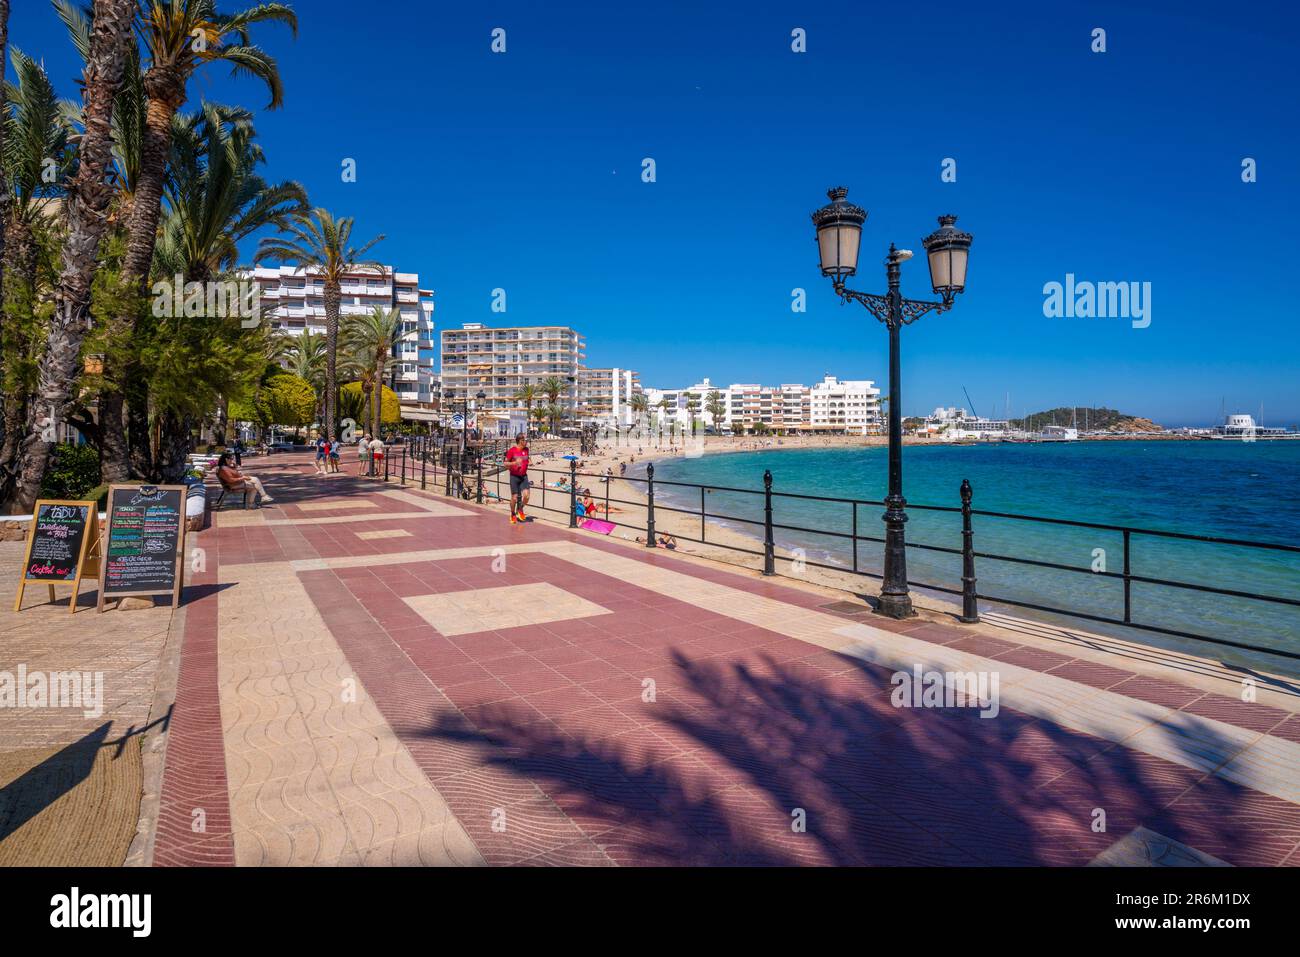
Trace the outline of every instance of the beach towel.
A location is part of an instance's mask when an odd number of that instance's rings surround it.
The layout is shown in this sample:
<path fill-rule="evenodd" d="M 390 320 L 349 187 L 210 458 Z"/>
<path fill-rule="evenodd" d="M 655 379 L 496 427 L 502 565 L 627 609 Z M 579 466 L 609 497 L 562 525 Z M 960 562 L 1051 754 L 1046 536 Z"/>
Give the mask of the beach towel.
<path fill-rule="evenodd" d="M 597 519 L 583 519 L 578 523 L 580 527 L 607 535 L 611 533 L 616 527 L 613 523 Z"/>

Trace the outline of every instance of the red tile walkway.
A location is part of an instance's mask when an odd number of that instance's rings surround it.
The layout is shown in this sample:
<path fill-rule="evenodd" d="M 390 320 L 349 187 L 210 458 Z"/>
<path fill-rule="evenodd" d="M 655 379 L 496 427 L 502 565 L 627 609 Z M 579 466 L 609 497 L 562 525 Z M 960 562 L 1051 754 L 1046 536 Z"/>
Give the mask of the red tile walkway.
<path fill-rule="evenodd" d="M 299 579 L 375 705 L 490 864 L 663 864 L 1082 865 L 1140 826 L 1234 865 L 1300 863 L 1300 807 L 1274 796 L 1004 707 L 996 720 L 981 720 L 973 710 L 896 709 L 890 702 L 892 672 L 541 552 L 519 552 L 496 571 L 489 556 L 303 569 Z M 220 807 L 225 781 L 215 663 L 218 565 L 392 555 L 422 550 L 572 542 L 825 614 L 840 614 L 823 595 L 536 523 L 511 528 L 499 509 L 389 520 L 382 516 L 416 510 L 383 493 L 396 488 L 347 478 L 314 481 L 302 460 L 285 458 L 258 469 L 286 505 L 266 517 L 305 522 L 364 510 L 303 510 L 296 505 L 347 497 L 377 504 L 360 523 L 219 528 L 202 533 L 209 570 L 189 582 L 181 680 L 168 754 L 156 864 L 231 864 L 230 820 L 209 812 L 205 834 L 191 832 L 188 807 Z M 1240 702 L 1170 681 L 934 622 L 888 622 L 844 610 L 845 618 L 1292 741 L 1300 741 L 1300 718 L 1280 709 Z M 609 614 L 444 636 L 402 599 L 409 597 L 543 583 L 595 603 Z M 361 540 L 356 532 L 407 529 L 413 536 Z M 643 700 L 645 678 L 654 678 L 655 701 Z M 1105 811 L 1106 830 L 1093 831 L 1097 808 Z"/>

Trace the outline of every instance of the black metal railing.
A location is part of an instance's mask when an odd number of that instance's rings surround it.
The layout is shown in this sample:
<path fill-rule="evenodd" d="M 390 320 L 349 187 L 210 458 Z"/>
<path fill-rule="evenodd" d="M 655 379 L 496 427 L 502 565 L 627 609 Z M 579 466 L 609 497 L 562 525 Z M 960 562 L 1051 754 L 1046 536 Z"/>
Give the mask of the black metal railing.
<path fill-rule="evenodd" d="M 1159 530 L 1124 525 L 1055 518 L 972 508 L 973 490 L 965 480 L 958 491 L 960 505 L 946 506 L 908 503 L 908 511 L 961 517 L 960 539 L 951 546 L 909 540 L 908 549 L 950 556 L 960 560 L 959 582 L 951 584 L 909 579 L 908 585 L 961 599 L 961 621 L 979 622 L 978 603 L 982 601 L 1300 660 L 1298 652 L 1179 629 L 1141 620 L 1134 612 L 1134 585 L 1238 599 L 1249 602 L 1300 609 L 1300 599 L 1199 582 L 1180 581 L 1134 571 L 1133 548 L 1135 539 L 1208 544 L 1277 554 L 1300 555 L 1300 546 Z M 636 540 L 653 549 L 664 538 L 696 543 L 761 558 L 764 575 L 776 575 L 778 561 L 877 579 L 882 575 L 863 566 L 860 551 L 863 543 L 884 544 L 884 537 L 861 532 L 860 508 L 885 508 L 883 501 L 773 491 L 771 472 L 764 473 L 762 490 L 654 479 L 654 465 L 646 465 L 644 476 L 579 472 L 575 460 L 565 469 L 530 468 L 533 484 L 530 507 L 567 516 L 570 527 L 578 527 L 580 518 L 597 517 L 615 527 L 645 534 Z M 398 469 L 402 483 L 418 480 L 421 488 L 430 488 L 477 501 L 509 499 L 498 447 L 461 448 L 450 438 L 441 448 L 429 437 L 417 437 L 408 447 L 398 447 Z M 1080 566 L 1042 558 L 977 550 L 974 519 L 1120 534 L 1122 541 L 1122 571 Z M 979 590 L 976 560 L 1047 569 L 1118 583 L 1122 588 L 1122 615 L 1107 615 Z M 852 557 L 846 566 L 778 552 L 776 532 L 812 535 L 848 544 Z M 813 528 L 780 520 L 782 501 L 812 503 L 845 510 L 846 526 Z M 709 510 L 709 493 L 761 497 L 761 517 Z M 757 547 L 749 548 L 708 533 L 710 519 L 753 528 Z M 677 528 L 669 536 L 656 528 L 656 515 L 664 512 L 699 518 L 698 538 Z M 645 487 L 644 501 L 614 497 L 611 487 L 618 481 Z M 577 507 L 579 489 L 597 505 L 592 515 Z M 676 504 L 669 504 L 662 494 L 666 490 L 677 492 Z M 637 513 L 644 515 L 644 525 L 629 520 Z M 683 507 L 688 497 L 693 503 L 698 494 L 698 507 Z"/>

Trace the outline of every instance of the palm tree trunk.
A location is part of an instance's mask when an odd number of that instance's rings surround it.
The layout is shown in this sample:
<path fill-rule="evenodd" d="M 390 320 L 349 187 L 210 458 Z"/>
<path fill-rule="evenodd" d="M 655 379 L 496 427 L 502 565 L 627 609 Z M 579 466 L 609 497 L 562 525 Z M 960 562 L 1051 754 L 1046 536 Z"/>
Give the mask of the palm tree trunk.
<path fill-rule="evenodd" d="M 341 292 L 339 283 L 332 279 L 327 279 L 323 291 L 324 306 L 326 314 L 326 347 L 325 426 L 328 440 L 333 443 L 336 437 L 337 401 L 337 354 Z"/>
<path fill-rule="evenodd" d="M 171 140 L 171 120 L 185 99 L 185 78 L 174 69 L 151 67 L 144 76 L 147 105 L 139 171 L 128 228 L 127 245 L 122 268 L 122 284 L 127 287 L 138 286 L 142 294 L 146 292 L 153 258 Z M 129 398 L 101 392 L 100 407 L 106 413 L 101 452 L 102 480 L 107 483 L 127 480 L 133 469 L 150 471 L 152 458 L 147 438 L 133 435 L 135 429 L 143 427 L 148 436 L 147 393 L 138 364 L 130 355 L 129 337 L 135 326 L 135 315 L 116 316 L 109 324 L 109 339 L 127 353 L 120 371 L 121 387 Z M 105 357 L 105 374 L 111 376 L 113 372 L 112 350 Z M 129 405 L 126 417 L 121 414 L 124 402 Z"/>
<path fill-rule="evenodd" d="M 10 4 L 8 0 L 0 0 L 0 70 L 8 63 L 7 53 L 7 35 Z M 0 226 L 8 223 L 12 195 L 2 166 L 0 166 Z M 0 228 L 0 290 L 3 290 L 5 237 Z M 9 116 L 5 105 L 4 84 L 0 82 L 0 118 Z M 4 156 L 4 124 L 0 122 L 0 156 Z M 0 310 L 0 324 L 4 321 Z"/>
<path fill-rule="evenodd" d="M 375 371 L 375 388 L 374 392 L 375 398 L 372 410 L 372 417 L 374 425 L 372 434 L 378 437 L 382 418 L 384 363 L 380 359 Z"/>
<path fill-rule="evenodd" d="M 81 369 L 80 348 L 90 321 L 89 311 L 91 287 L 99 245 L 106 227 L 106 213 L 113 192 L 106 179 L 112 156 L 111 122 L 114 98 L 122 80 L 127 44 L 133 41 L 131 30 L 136 9 L 136 0 L 95 0 L 91 40 L 83 81 L 83 119 L 85 130 L 79 146 L 79 166 L 67 197 L 66 233 L 54 313 L 50 320 L 45 351 L 40 366 L 37 403 L 22 448 L 22 471 L 13 501 L 17 511 L 30 513 L 47 469 L 55 437 L 52 427 L 66 416 Z"/>
<path fill-rule="evenodd" d="M 0 287 L 5 273 L 9 274 L 9 285 L 0 314 L 8 319 L 10 307 L 19 306 L 26 312 L 34 306 L 37 259 L 37 250 L 29 225 L 19 217 L 7 222 L 3 234 L 3 251 L 0 255 Z M 0 446 L 0 500 L 7 498 L 17 479 L 19 445 L 23 437 L 27 411 L 27 401 L 31 386 L 22 370 L 10 366 L 4 376 L 3 442 Z M 6 333 L 0 327 L 0 344 L 9 362 L 18 365 L 28 344 L 22 341 L 24 331 L 21 327 Z"/>

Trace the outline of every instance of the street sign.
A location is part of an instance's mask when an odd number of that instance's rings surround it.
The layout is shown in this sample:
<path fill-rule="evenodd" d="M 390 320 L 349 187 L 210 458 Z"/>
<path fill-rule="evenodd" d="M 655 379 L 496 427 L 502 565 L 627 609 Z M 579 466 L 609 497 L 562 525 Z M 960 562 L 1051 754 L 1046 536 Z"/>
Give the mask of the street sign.
<path fill-rule="evenodd" d="M 178 607 L 182 579 L 186 486 L 152 485 L 111 485 L 109 490 L 106 533 L 101 566 L 98 611 L 103 612 L 106 598 L 171 594 L 173 607 Z"/>
<path fill-rule="evenodd" d="M 70 584 L 73 590 L 68 611 L 75 614 L 80 584 L 83 578 L 98 576 L 99 538 L 97 506 L 95 502 L 76 500 L 38 500 L 35 504 L 14 610 L 20 610 L 26 584 L 47 583 L 50 603 L 55 600 L 54 583 Z"/>

